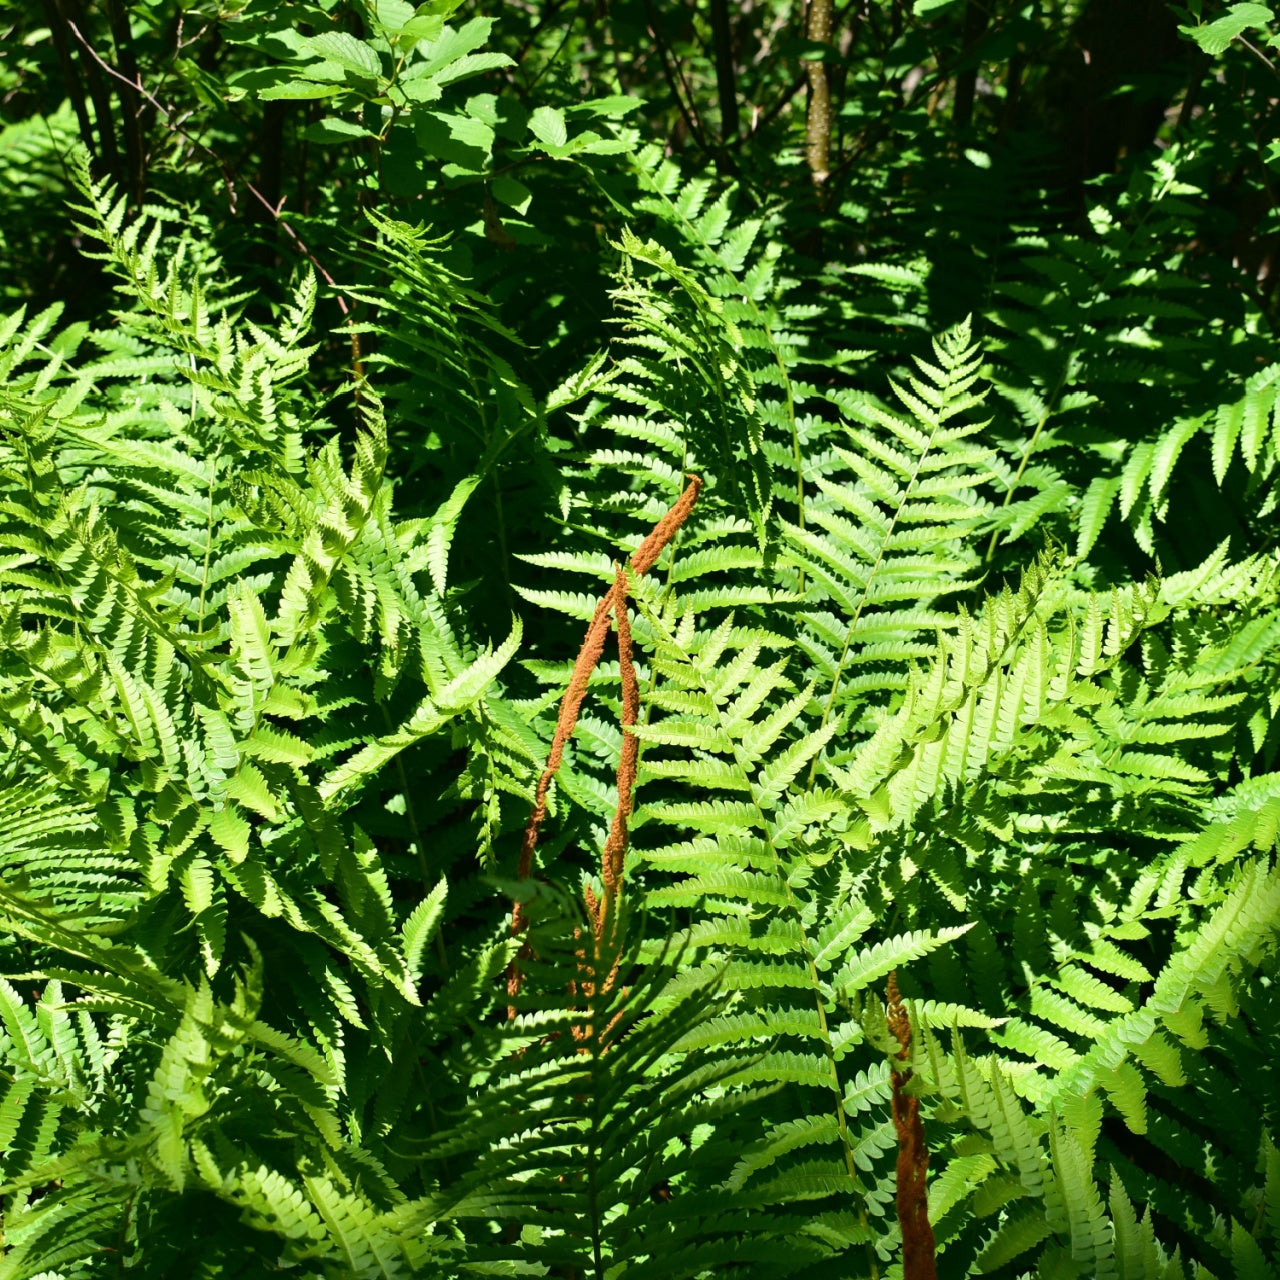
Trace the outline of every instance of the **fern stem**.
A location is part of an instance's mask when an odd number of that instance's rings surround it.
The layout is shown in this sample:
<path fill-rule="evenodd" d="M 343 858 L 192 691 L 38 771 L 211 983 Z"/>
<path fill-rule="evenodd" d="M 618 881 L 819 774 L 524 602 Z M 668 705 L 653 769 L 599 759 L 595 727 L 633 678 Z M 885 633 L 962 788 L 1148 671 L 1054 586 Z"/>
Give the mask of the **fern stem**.
<path fill-rule="evenodd" d="M 591 1226 L 591 1238 L 593 1269 L 595 1280 L 605 1280 L 606 1272 L 602 1247 L 603 1224 L 601 1220 L 598 1152 L 601 1144 L 598 1102 L 599 1090 L 593 1088 L 591 1092 L 592 1105 L 591 1126 L 591 1141 L 587 1144 L 586 1159 L 587 1190 L 589 1219 Z M 603 1043 L 596 1037 L 592 1039 L 596 1048 L 593 1052 L 603 1052 Z"/>
<path fill-rule="evenodd" d="M 780 354 L 774 347 L 775 358 L 783 375 L 788 418 L 791 434 L 793 455 L 796 472 L 797 527 L 803 530 L 805 526 L 804 485 L 804 464 L 795 412 L 793 394 L 790 380 L 786 374 Z M 803 567 L 798 569 L 797 590 L 802 593 L 805 588 L 805 576 Z"/>
<path fill-rule="evenodd" d="M 422 1091 L 421 1096 L 427 1111 L 429 1121 L 433 1132 L 438 1132 L 440 1127 L 438 1116 L 432 1097 L 432 1089 L 424 1071 L 422 1058 L 418 1057 L 415 1061 L 415 1073 Z M 447 1181 L 449 1177 L 449 1159 L 447 1155 L 438 1155 L 437 1159 L 439 1163 L 443 1179 Z"/>
<path fill-rule="evenodd" d="M 789 903 L 792 907 L 799 925 L 800 941 L 805 950 L 808 971 L 814 992 L 820 1030 L 836 1097 L 836 1122 L 847 1172 L 851 1180 L 856 1182 L 857 1174 L 843 1101 L 844 1094 L 833 1049 L 823 1000 L 821 995 L 820 980 L 798 904 L 794 899 L 790 884 L 784 879 Z M 865 1246 L 868 1264 L 870 1280 L 879 1280 L 879 1272 L 873 1246 L 869 1239 Z M 857 1208 L 860 1225 L 870 1233 L 865 1203 L 860 1198 Z"/>
<path fill-rule="evenodd" d="M 499 473 L 495 465 L 492 474 L 497 535 L 502 566 L 503 582 L 509 592 L 511 579 L 509 553 L 506 534 L 504 510 Z"/>
<path fill-rule="evenodd" d="M 653 711 L 652 694 L 660 685 L 660 673 L 651 665 L 647 686 L 640 695 L 641 723 L 646 726 L 651 723 Z M 662 600 L 664 608 L 673 590 L 673 580 L 680 533 L 678 528 L 671 538 L 672 553 L 666 568 L 666 578 Z M 638 780 L 639 767 L 645 748 L 644 740 L 636 739 L 635 766 L 635 775 Z M 687 442 L 683 448 L 681 463 L 682 474 L 687 474 L 688 454 Z"/>
<path fill-rule="evenodd" d="M 125 1260 L 128 1256 L 128 1243 L 139 1188 L 134 1188 L 126 1199 L 120 1225 L 117 1249 L 117 1254 L 123 1272 Z"/>

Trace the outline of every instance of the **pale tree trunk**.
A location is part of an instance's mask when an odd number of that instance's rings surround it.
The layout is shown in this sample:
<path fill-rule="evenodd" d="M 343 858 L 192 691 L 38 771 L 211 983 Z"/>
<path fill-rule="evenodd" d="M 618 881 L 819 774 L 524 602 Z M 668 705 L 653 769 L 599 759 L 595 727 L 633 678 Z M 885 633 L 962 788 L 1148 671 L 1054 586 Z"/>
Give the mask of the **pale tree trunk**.
<path fill-rule="evenodd" d="M 808 110 L 806 132 L 806 160 L 815 186 L 820 190 L 830 173 L 830 145 L 832 126 L 832 106 L 829 79 L 825 61 L 808 60 L 806 66 L 809 88 Z M 833 0 L 809 0 L 806 25 L 806 37 L 810 42 L 830 47 L 833 28 Z"/>

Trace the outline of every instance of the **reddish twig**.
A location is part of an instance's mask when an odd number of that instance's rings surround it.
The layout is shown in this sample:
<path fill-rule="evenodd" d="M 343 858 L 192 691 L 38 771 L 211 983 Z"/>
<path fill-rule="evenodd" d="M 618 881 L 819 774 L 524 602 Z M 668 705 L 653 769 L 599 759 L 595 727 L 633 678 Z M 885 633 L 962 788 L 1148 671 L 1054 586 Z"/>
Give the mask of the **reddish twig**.
<path fill-rule="evenodd" d="M 896 1202 L 903 1243 L 903 1280 L 937 1280 L 934 1233 L 929 1220 L 926 1183 L 928 1152 L 917 1097 L 907 1092 L 906 1087 L 913 1074 L 907 1064 L 902 1070 L 891 1069 L 893 1119 L 898 1141 Z M 910 1061 L 911 1028 L 907 1011 L 901 1000 L 895 971 L 890 971 L 887 988 L 887 1014 L 889 1030 L 901 1047 L 895 1058 L 904 1065 Z"/>
<path fill-rule="evenodd" d="M 112 67 L 100 56 L 81 32 L 75 22 L 68 20 L 67 25 L 85 50 L 104 71 L 147 99 L 167 119 L 172 113 L 166 109 L 143 87 L 140 74 L 136 79 L 131 79 Z"/>

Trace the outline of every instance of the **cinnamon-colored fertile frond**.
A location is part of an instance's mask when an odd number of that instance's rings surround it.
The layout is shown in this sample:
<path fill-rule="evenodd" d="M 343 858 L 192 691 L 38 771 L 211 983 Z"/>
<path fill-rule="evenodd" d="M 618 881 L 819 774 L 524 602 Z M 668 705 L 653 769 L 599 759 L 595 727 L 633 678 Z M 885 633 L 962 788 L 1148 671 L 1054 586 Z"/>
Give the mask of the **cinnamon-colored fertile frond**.
<path fill-rule="evenodd" d="M 889 973 L 886 990 L 888 1027 L 900 1045 L 899 1060 L 905 1061 L 909 1058 L 910 1048 L 910 1025 L 907 1012 L 902 1003 L 895 970 Z"/>
<path fill-rule="evenodd" d="M 638 757 L 638 741 L 631 729 L 637 723 L 639 708 L 639 688 L 633 662 L 633 648 L 626 599 L 626 579 L 624 571 L 619 568 L 615 584 L 614 599 L 622 690 L 622 712 L 621 719 L 623 734 L 617 776 L 617 802 L 609 835 L 603 850 L 601 874 L 606 893 L 606 904 L 612 900 L 620 889 L 623 876 L 628 823 L 631 812 Z"/>
<path fill-rule="evenodd" d="M 896 1202 L 903 1242 L 903 1280 L 937 1280 L 935 1236 L 928 1217 L 927 1180 L 928 1150 L 917 1097 L 905 1090 L 913 1074 L 908 1064 L 891 1070 L 893 1117 L 898 1143 Z M 901 1000 L 895 972 L 891 972 L 886 986 L 888 1028 L 901 1047 L 896 1059 L 904 1064 L 909 1063 L 911 1034 L 909 1015 Z"/>
<path fill-rule="evenodd" d="M 541 824 L 545 817 L 550 784 L 562 762 L 564 749 L 575 728 L 591 675 L 603 651 L 613 593 L 612 588 L 597 606 L 574 665 L 568 686 L 563 696 L 547 763 L 537 785 L 534 802 L 524 833 L 517 869 L 517 877 L 524 880 L 530 875 Z M 512 915 L 512 934 L 521 933 L 526 923 L 522 903 L 516 902 Z M 508 977 L 509 990 L 515 977 L 514 967 Z"/>
<path fill-rule="evenodd" d="M 541 825 L 545 817 L 550 784 L 561 764 L 565 746 L 574 731 L 591 676 L 603 652 L 611 612 L 617 624 L 623 699 L 622 717 L 623 741 L 618 772 L 618 802 L 602 857 L 602 877 L 606 896 L 590 910 L 598 937 L 602 932 L 609 905 L 622 881 L 627 831 L 636 774 L 638 743 L 629 729 L 638 719 L 639 691 L 635 673 L 627 603 L 628 587 L 626 573 L 619 568 L 614 582 L 595 608 L 563 697 L 548 759 L 537 786 L 518 861 L 517 878 L 530 877 Z M 631 558 L 631 570 L 639 576 L 649 570 L 690 514 L 703 484 L 699 476 L 689 475 L 690 483 L 668 513 L 661 519 Z M 519 992 L 521 980 L 518 956 L 507 972 L 507 991 L 512 999 Z M 524 932 L 527 922 L 522 903 L 517 903 L 512 910 L 511 931 L 514 937 Z"/>
<path fill-rule="evenodd" d="M 575 940 L 580 943 L 577 953 L 580 977 L 569 983 L 569 995 L 571 999 L 580 999 L 589 1006 L 598 993 L 608 995 L 615 987 L 619 973 L 619 958 L 615 952 L 609 962 L 609 970 L 602 983 L 597 983 L 598 976 L 604 967 L 607 942 L 604 937 L 607 919 L 607 899 L 597 897 L 592 885 L 584 886 L 584 899 L 589 919 L 592 923 L 591 950 L 589 959 L 581 929 L 575 928 Z M 583 1053 L 596 1033 L 595 1025 L 589 1019 L 572 1027 L 573 1038 L 583 1045 Z M 618 1008 L 600 1034 L 600 1052 L 606 1052 L 608 1038 L 624 1016 L 624 1008 Z M 624 1000 L 629 990 L 623 987 L 622 993 Z"/>
<path fill-rule="evenodd" d="M 645 574 L 656 561 L 663 550 L 687 518 L 696 502 L 702 486 L 702 478 L 690 474 L 688 486 L 672 508 L 659 522 L 631 558 L 631 568 L 638 574 Z"/>

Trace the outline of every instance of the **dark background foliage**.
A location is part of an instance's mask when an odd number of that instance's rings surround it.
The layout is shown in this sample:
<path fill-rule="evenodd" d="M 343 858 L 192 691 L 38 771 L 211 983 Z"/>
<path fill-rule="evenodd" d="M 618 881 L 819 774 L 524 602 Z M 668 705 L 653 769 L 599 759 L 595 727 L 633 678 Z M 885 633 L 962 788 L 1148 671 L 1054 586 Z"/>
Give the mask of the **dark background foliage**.
<path fill-rule="evenodd" d="M 737 215 L 786 208 L 786 240 L 801 299 L 822 307 L 817 349 L 895 350 L 906 325 L 935 331 L 975 312 L 1010 393 L 999 428 L 1015 439 L 1026 427 L 1022 396 L 1034 395 L 1047 412 L 1045 452 L 1077 484 L 1098 446 L 1216 406 L 1220 388 L 1269 361 L 1275 309 L 1276 208 L 1264 145 L 1274 136 L 1275 72 L 1253 42 L 1235 42 L 1216 60 L 1177 31 L 1192 15 L 1164 3 L 838 5 L 828 41 L 806 39 L 804 14 L 790 5 L 499 5 L 489 48 L 511 59 L 458 83 L 442 111 L 404 110 L 393 125 L 353 137 L 322 122 L 372 123 L 377 85 L 356 78 L 339 98 L 272 96 L 296 54 L 278 33 L 370 35 L 404 6 L 83 4 L 9 6 L 4 60 L 5 288 L 12 300 L 63 297 L 78 319 L 99 315 L 107 294 L 52 211 L 67 193 L 56 151 L 77 135 L 134 207 L 162 199 L 198 219 L 231 273 L 263 308 L 308 255 L 346 289 L 378 285 L 378 265 L 358 252 L 367 210 L 425 224 L 450 239 L 450 265 L 493 302 L 514 336 L 501 349 L 535 391 L 553 388 L 598 347 L 609 316 L 613 226 L 622 215 L 643 235 L 663 236 L 625 155 L 548 156 L 527 125 L 540 106 L 571 112 L 611 94 L 636 95 L 619 109 L 691 179 L 704 170 L 736 188 Z M 1162 563 L 1186 568 L 1229 532 L 1255 546 L 1268 534 L 1248 517 L 1248 478 L 1237 464 L 1226 485 L 1231 502 L 1197 484 L 1203 465 L 1179 469 L 1177 496 L 1197 517 L 1157 529 Z M 823 68 L 832 99 L 829 177 L 816 185 L 804 157 L 808 68 Z M 332 329 L 318 383 L 336 389 L 350 366 L 339 295 L 331 290 L 321 313 Z M 518 539 L 540 513 L 525 484 L 527 449 L 502 464 Z M 902 295 L 843 274 L 863 263 L 902 265 L 924 282 Z M 459 445 L 427 427 L 395 465 L 444 464 Z M 1176 180 L 1196 191 L 1160 191 L 1151 160 L 1174 153 Z M 1156 344 L 1134 349 L 1124 334 L 1150 320 L 1156 303 Z M 1051 339 L 1035 331 L 1029 314 L 1060 314 Z M 1102 377 L 1110 388 L 1102 406 L 1080 404 Z M 492 112 L 489 124 L 468 130 L 456 122 Z M 1089 216 L 1091 206 L 1114 219 L 1104 232 Z"/>

